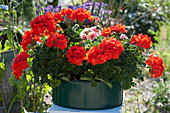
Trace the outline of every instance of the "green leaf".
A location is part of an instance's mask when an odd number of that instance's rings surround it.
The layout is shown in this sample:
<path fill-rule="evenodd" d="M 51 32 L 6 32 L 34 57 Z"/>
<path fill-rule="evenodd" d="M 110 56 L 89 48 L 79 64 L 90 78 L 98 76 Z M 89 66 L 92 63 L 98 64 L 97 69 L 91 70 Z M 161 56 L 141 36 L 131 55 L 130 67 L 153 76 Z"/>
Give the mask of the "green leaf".
<path fill-rule="evenodd" d="M 17 93 L 16 92 L 11 100 L 10 104 L 8 108 L 8 113 L 10 113 L 10 111 L 12 107 L 12 106 L 16 101 L 17 97 Z"/>
<path fill-rule="evenodd" d="M 57 75 L 58 71 L 57 69 L 56 69 L 52 66 L 48 66 L 47 71 L 52 73 L 52 75 Z"/>
<path fill-rule="evenodd" d="M 15 33 L 19 31 L 22 27 L 15 27 L 14 31 Z"/>
<path fill-rule="evenodd" d="M 79 34 L 84 30 L 82 29 L 80 29 L 76 32 Z"/>
<path fill-rule="evenodd" d="M 140 65 L 141 67 L 145 67 L 146 65 L 143 61 Z"/>
<path fill-rule="evenodd" d="M 93 79 L 90 80 L 92 84 L 91 85 L 92 87 L 96 87 L 97 86 L 97 82 Z"/>
<path fill-rule="evenodd" d="M 32 78 L 31 75 L 26 75 L 26 79 L 28 83 L 31 79 Z"/>
<path fill-rule="evenodd" d="M 102 79 L 98 78 L 95 79 L 102 81 L 100 82 L 104 82 L 107 86 L 108 84 L 108 88 L 109 86 L 112 90 L 112 86 L 113 87 L 111 83 L 107 82 Z"/>
<path fill-rule="evenodd" d="M 4 28 L 4 29 L 0 34 L 0 36 L 5 35 L 7 33 L 8 29 L 9 28 Z"/>
<path fill-rule="evenodd" d="M 3 50 L 4 51 L 6 51 L 10 49 L 11 47 L 10 46 L 6 46 Z"/>
<path fill-rule="evenodd" d="M 13 86 L 19 84 L 19 80 L 15 78 L 16 77 L 12 74 L 10 78 L 8 78 L 10 85 Z"/>
<path fill-rule="evenodd" d="M 69 82 L 70 80 L 66 77 L 62 77 L 62 79 Z"/>
<path fill-rule="evenodd" d="M 0 42 L 0 54 L 2 51 L 2 43 L 1 45 L 2 39 Z M 1 58 L 1 53 L 0 56 Z"/>
<path fill-rule="evenodd" d="M 119 70 L 119 72 L 123 70 L 118 66 L 113 66 Z"/>
<path fill-rule="evenodd" d="M 12 44 L 12 38 L 13 40 L 12 34 L 12 30 L 10 29 L 8 29 L 7 33 L 7 37 L 10 44 L 11 46 Z"/>
<path fill-rule="evenodd" d="M 5 69 L 5 65 L 4 62 L 1 62 L 0 65 L 0 84 L 2 81 Z"/>
<path fill-rule="evenodd" d="M 58 87 L 60 86 L 61 82 L 60 80 L 56 79 L 52 80 L 50 80 L 50 84 L 53 88 Z"/>
<path fill-rule="evenodd" d="M 46 83 L 44 86 L 44 92 L 46 93 L 50 91 L 52 91 L 52 87 L 51 87 Z"/>
<path fill-rule="evenodd" d="M 123 75 L 124 77 L 128 76 L 128 72 L 125 70 L 123 70 Z"/>
<path fill-rule="evenodd" d="M 90 81 L 91 79 L 88 77 L 81 77 L 80 80 Z"/>
<path fill-rule="evenodd" d="M 15 22 L 17 22 L 17 14 L 15 10 L 12 10 L 13 15 L 14 13 L 15 18 Z"/>

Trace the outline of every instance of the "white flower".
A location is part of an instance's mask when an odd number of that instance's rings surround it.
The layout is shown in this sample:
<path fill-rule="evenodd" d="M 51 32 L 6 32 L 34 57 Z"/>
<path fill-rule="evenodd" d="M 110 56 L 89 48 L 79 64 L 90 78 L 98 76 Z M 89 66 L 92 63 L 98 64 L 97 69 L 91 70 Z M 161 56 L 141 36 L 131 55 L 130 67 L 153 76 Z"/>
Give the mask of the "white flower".
<path fill-rule="evenodd" d="M 121 34 L 120 39 L 128 39 L 128 38 L 125 34 Z"/>

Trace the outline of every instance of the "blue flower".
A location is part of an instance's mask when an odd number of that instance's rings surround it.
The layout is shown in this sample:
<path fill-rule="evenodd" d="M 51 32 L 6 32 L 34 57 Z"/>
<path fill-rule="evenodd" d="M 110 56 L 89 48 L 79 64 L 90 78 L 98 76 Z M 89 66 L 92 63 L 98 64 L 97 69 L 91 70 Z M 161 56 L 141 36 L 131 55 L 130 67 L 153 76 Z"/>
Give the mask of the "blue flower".
<path fill-rule="evenodd" d="M 8 6 L 6 5 L 0 5 L 1 8 L 7 10 L 8 10 Z"/>

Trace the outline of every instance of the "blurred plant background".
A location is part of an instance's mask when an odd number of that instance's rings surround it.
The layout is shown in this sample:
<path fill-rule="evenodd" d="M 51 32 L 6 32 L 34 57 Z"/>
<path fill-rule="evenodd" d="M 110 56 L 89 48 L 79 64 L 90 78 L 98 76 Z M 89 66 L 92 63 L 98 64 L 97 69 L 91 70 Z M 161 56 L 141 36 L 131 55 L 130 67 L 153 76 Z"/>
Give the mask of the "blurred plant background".
<path fill-rule="evenodd" d="M 125 95 L 123 107 L 123 112 L 128 113 L 142 113 L 140 112 L 149 113 L 160 113 L 166 113 L 170 112 L 170 58 L 170 18 L 170 0 L 91 0 L 89 3 L 88 0 L 0 0 L 0 29 L 1 27 L 0 39 L 2 43 L 0 47 L 0 51 L 5 51 L 10 49 L 19 51 L 21 50 L 19 42 L 21 42 L 21 38 L 22 34 L 25 30 L 29 30 L 30 26 L 30 21 L 37 16 L 50 11 L 55 12 L 60 10 L 67 5 L 72 9 L 81 7 L 91 11 L 95 16 L 100 16 L 102 26 L 105 27 L 116 24 L 121 23 L 125 24 L 128 29 L 132 29 L 132 32 L 139 33 L 143 33 L 149 35 L 155 43 L 154 44 L 154 48 L 149 53 L 149 55 L 153 53 L 161 57 L 164 61 L 166 65 L 165 72 L 161 78 L 155 79 L 150 78 L 148 73 L 143 72 L 144 78 L 141 80 L 134 80 L 137 84 L 137 86 L 125 91 Z M 11 102 L 10 107 L 16 101 L 21 101 L 21 104 L 25 111 L 37 111 L 41 112 L 46 111 L 51 105 L 51 99 L 52 89 L 46 84 L 34 84 L 34 76 L 31 72 L 30 75 L 26 75 L 21 81 L 17 81 L 13 75 L 11 77 L 9 80 L 11 84 L 17 86 L 17 95 Z M 0 65 L 0 70 L 4 71 L 4 66 L 3 61 Z M 0 74 L 1 78 L 4 74 Z M 145 53 L 147 59 L 147 56 L 148 53 Z M 7 111 L 11 111 L 8 108 Z"/>
<path fill-rule="evenodd" d="M 170 41 L 170 32 L 169 34 L 170 28 L 170 22 L 168 16 L 165 16 L 166 20 L 166 22 L 160 21 L 156 21 L 157 25 L 158 23 L 159 30 L 155 31 L 149 29 L 149 33 L 153 34 L 155 39 L 158 43 L 154 43 L 155 47 L 150 53 L 151 54 L 153 53 L 163 58 L 164 61 L 166 65 L 165 72 L 163 76 L 159 78 L 155 79 L 149 77 L 148 74 L 148 73 L 143 72 L 144 77 L 143 81 L 141 80 L 135 80 L 137 84 L 137 86 L 125 91 L 125 97 L 124 101 L 123 110 L 125 113 L 136 112 L 134 113 L 139 113 L 143 112 L 148 113 L 152 112 L 155 113 L 169 113 L 170 111 L 170 58 L 170 45 L 169 47 Z"/>

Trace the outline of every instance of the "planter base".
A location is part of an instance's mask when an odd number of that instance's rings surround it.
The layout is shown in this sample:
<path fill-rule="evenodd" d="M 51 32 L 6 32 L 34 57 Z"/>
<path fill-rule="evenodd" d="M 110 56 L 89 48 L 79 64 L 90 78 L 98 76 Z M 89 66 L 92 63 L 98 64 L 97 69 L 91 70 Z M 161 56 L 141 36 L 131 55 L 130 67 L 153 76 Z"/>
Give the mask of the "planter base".
<path fill-rule="evenodd" d="M 50 109 L 49 112 L 50 113 L 90 113 L 88 112 L 93 113 L 122 113 L 122 105 L 111 109 L 103 110 L 79 110 L 66 108 L 58 106 L 54 104 L 53 104 Z"/>

